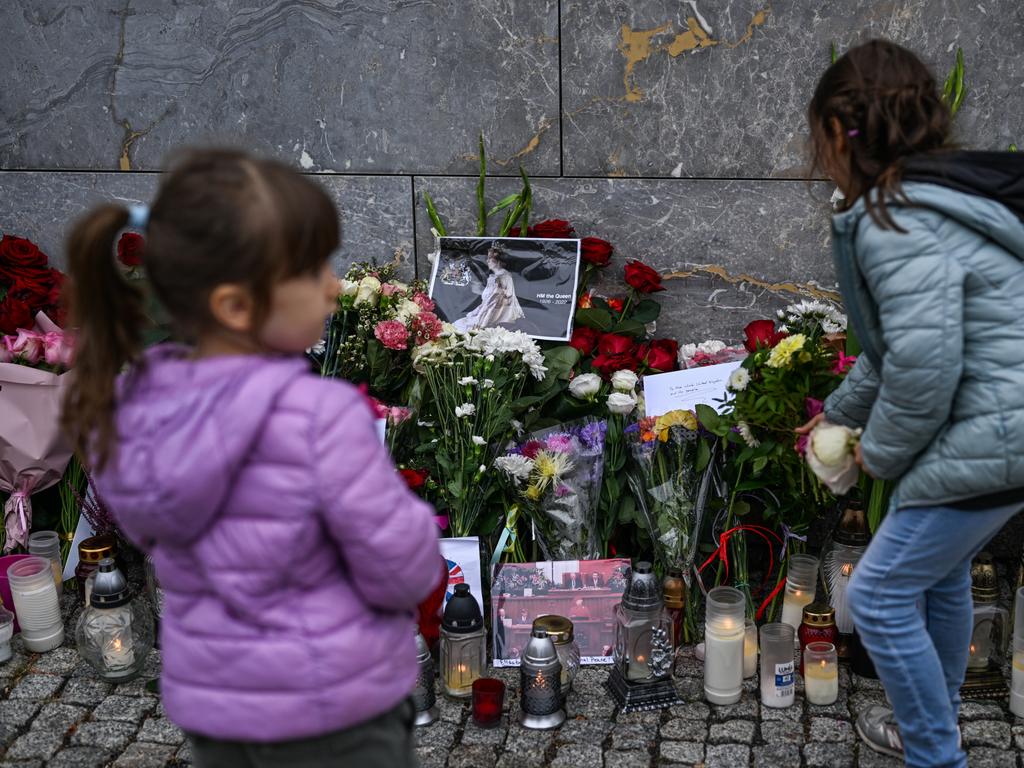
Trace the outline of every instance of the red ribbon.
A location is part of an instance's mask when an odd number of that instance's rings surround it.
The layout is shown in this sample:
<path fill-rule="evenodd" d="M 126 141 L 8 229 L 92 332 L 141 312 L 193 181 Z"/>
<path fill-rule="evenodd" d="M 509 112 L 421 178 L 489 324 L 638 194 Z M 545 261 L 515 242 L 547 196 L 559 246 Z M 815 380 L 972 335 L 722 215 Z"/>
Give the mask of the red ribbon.
<path fill-rule="evenodd" d="M 724 564 L 727 579 L 729 575 L 729 567 L 727 545 L 732 536 L 741 532 L 751 532 L 761 537 L 768 545 L 770 565 L 765 579 L 765 583 L 774 569 L 774 562 L 773 547 L 771 539 L 775 539 L 778 544 L 782 544 L 782 539 L 773 531 L 763 526 L 755 525 L 740 525 L 722 533 L 719 538 L 719 546 L 699 568 L 697 573 L 701 573 L 718 559 Z M 761 619 L 767 607 L 777 596 L 786 583 L 784 577 L 768 596 L 757 611 L 756 618 Z"/>

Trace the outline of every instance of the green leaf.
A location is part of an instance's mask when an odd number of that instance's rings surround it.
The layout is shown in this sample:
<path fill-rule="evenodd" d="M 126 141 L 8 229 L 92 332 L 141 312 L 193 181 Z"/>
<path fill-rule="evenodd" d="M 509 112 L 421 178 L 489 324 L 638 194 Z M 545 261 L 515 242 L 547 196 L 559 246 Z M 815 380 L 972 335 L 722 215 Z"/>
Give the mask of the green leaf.
<path fill-rule="evenodd" d="M 509 195 L 501 200 L 496 206 L 489 211 L 487 215 L 491 216 L 513 205 L 519 198 L 519 193 L 517 192 Z"/>
<path fill-rule="evenodd" d="M 609 312 L 604 310 L 593 308 L 589 309 L 580 309 L 576 311 L 574 318 L 577 325 L 596 329 L 605 332 L 612 326 L 612 318 Z"/>
<path fill-rule="evenodd" d="M 768 459 L 766 456 L 762 456 L 755 459 L 752 464 L 752 470 L 755 475 L 760 474 L 766 467 L 768 463 Z"/>
<path fill-rule="evenodd" d="M 736 500 L 732 507 L 733 512 L 736 516 L 741 517 L 750 513 L 751 507 L 749 503 L 743 500 Z"/>
<path fill-rule="evenodd" d="M 1015 143 L 1011 143 L 1009 146 L 1008 151 L 1011 152 L 1018 152 L 1018 147 Z"/>
<path fill-rule="evenodd" d="M 635 320 L 629 319 L 621 320 L 611 328 L 611 332 L 628 336 L 641 337 L 645 335 L 646 329 L 644 324 Z"/>
<path fill-rule="evenodd" d="M 661 310 L 661 306 L 659 302 L 649 299 L 644 299 L 637 304 L 630 312 L 630 319 L 645 324 L 655 321 L 660 316 Z"/>
<path fill-rule="evenodd" d="M 710 463 L 711 457 L 711 449 L 706 440 L 701 439 L 698 443 L 697 448 L 696 472 L 700 473 L 704 472 Z"/>
<path fill-rule="evenodd" d="M 519 167 L 520 175 L 523 181 L 523 190 L 525 202 L 522 215 L 520 222 L 520 233 L 522 237 L 528 236 L 529 220 L 532 204 L 532 189 L 530 185 L 529 179 L 521 164 Z"/>
<path fill-rule="evenodd" d="M 619 508 L 619 522 L 626 525 L 636 519 L 636 504 L 634 498 L 630 495 L 624 495 Z"/>
<path fill-rule="evenodd" d="M 698 404 L 695 408 L 698 419 L 703 426 L 710 431 L 716 433 L 721 429 L 723 420 L 720 416 L 712 407 L 705 404 Z"/>
<path fill-rule="evenodd" d="M 436 210 L 435 206 L 429 193 L 424 190 L 423 195 L 428 214 L 434 229 L 437 231 L 440 236 L 446 236 L 446 229 Z"/>
<path fill-rule="evenodd" d="M 837 60 L 838 56 L 837 47 L 833 40 L 830 47 L 830 61 L 833 65 Z"/>
<path fill-rule="evenodd" d="M 549 349 L 544 352 L 545 365 L 547 369 L 545 381 L 551 378 L 557 378 L 565 381 L 569 380 L 571 371 L 581 358 L 578 350 L 568 345 L 560 345 Z"/>

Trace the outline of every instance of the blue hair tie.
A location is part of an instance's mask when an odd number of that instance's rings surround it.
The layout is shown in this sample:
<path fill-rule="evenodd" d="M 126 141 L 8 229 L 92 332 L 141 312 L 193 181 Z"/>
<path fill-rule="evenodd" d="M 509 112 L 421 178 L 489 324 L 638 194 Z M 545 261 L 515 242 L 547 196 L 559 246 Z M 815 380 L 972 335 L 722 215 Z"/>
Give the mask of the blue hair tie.
<path fill-rule="evenodd" d="M 148 224 L 150 210 L 148 206 L 143 204 L 129 206 L 129 219 L 128 226 L 133 229 L 140 230 L 145 230 Z"/>

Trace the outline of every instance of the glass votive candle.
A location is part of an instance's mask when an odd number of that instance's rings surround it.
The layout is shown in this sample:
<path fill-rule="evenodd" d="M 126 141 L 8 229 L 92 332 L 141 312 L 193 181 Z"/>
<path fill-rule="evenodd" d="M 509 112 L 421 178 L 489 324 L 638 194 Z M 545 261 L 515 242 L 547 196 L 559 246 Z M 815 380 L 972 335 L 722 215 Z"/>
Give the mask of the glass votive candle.
<path fill-rule="evenodd" d="M 503 681 L 493 678 L 479 678 L 472 683 L 472 717 L 475 724 L 481 727 L 488 728 L 496 726 L 501 722 L 506 687 Z"/>
<path fill-rule="evenodd" d="M 794 628 L 785 623 L 770 623 L 761 627 L 760 634 L 761 671 L 760 681 L 761 699 L 764 706 L 775 708 L 784 708 L 793 705 L 795 697 Z"/>
<path fill-rule="evenodd" d="M 752 677 L 757 673 L 758 655 L 758 632 L 756 624 L 753 620 L 747 619 L 745 625 L 743 673 L 744 680 Z"/>
<path fill-rule="evenodd" d="M 816 587 L 819 562 L 817 558 L 807 555 L 799 554 L 788 557 L 787 576 L 781 622 L 791 626 L 795 631 L 799 629 L 802 620 L 803 608 L 814 602 L 816 594 Z"/>
<path fill-rule="evenodd" d="M 13 563 L 8 570 L 8 579 L 24 645 L 31 652 L 46 652 L 63 644 L 64 632 L 51 561 L 43 557 L 31 556 Z"/>
<path fill-rule="evenodd" d="M 823 706 L 835 703 L 838 697 L 839 684 L 838 679 L 838 659 L 835 645 L 827 642 L 810 642 L 804 650 L 804 674 L 805 692 L 807 700 L 810 704 Z"/>
<path fill-rule="evenodd" d="M 50 561 L 58 597 L 62 594 L 63 582 L 63 570 L 61 560 L 59 534 L 55 531 L 38 531 L 29 534 L 27 547 L 29 554 L 46 558 Z"/>
<path fill-rule="evenodd" d="M 5 608 L 3 604 L 2 598 L 0 598 L 0 663 L 5 663 L 13 656 L 11 641 L 13 636 L 14 614 Z"/>
<path fill-rule="evenodd" d="M 721 706 L 733 704 L 739 701 L 742 691 L 745 636 L 745 613 L 746 603 L 743 594 L 735 588 L 723 586 L 714 588 L 708 592 L 706 607 L 704 671 L 704 685 L 705 697 L 710 703 Z"/>

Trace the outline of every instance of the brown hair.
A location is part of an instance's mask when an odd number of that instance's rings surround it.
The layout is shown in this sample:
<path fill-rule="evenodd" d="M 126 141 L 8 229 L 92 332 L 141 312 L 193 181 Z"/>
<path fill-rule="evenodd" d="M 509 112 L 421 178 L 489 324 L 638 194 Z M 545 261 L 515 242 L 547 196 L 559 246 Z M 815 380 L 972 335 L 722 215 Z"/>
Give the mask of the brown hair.
<path fill-rule="evenodd" d="M 219 284 L 243 284 L 254 296 L 258 328 L 268 313 L 273 285 L 282 280 L 319 271 L 339 243 L 339 220 L 332 201 L 320 186 L 281 164 L 230 150 L 195 150 L 184 155 L 164 177 L 149 213 L 143 260 L 154 293 L 183 335 L 191 339 L 211 326 L 207 297 Z M 114 257 L 115 240 L 129 223 L 129 211 L 122 205 L 106 204 L 96 208 L 76 222 L 68 238 L 69 291 L 71 322 L 77 333 L 74 375 L 65 398 L 62 423 L 78 453 L 102 469 L 114 447 L 115 378 L 129 365 L 140 361 L 145 315 L 140 291 L 124 279 Z"/>
<path fill-rule="evenodd" d="M 899 230 L 889 213 L 886 203 L 902 197 L 903 163 L 909 156 L 941 150 L 947 146 L 951 129 L 951 113 L 939 94 L 936 81 L 926 65 L 912 52 L 889 41 L 875 39 L 851 49 L 830 66 L 819 81 L 808 109 L 811 140 L 812 172 L 822 172 L 834 178 L 843 177 L 846 182 L 845 210 L 863 196 L 868 213 L 879 226 Z M 838 130 L 845 136 L 848 150 L 842 157 L 834 149 Z"/>

